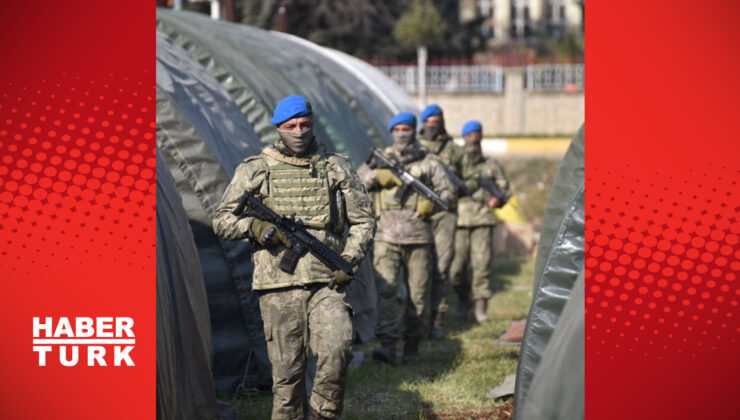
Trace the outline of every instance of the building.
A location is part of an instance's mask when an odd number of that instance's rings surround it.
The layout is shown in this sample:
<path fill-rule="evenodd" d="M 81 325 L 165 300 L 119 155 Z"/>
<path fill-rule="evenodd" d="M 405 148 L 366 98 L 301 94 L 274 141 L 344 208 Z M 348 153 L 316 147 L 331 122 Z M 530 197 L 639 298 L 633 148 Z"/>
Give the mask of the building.
<path fill-rule="evenodd" d="M 526 40 L 537 34 L 542 34 L 553 37 L 559 37 L 572 30 L 583 33 L 584 27 L 584 0 L 460 0 L 460 21 L 464 23 L 482 19 L 480 29 L 482 37 L 490 44 L 498 44 L 514 40 Z"/>

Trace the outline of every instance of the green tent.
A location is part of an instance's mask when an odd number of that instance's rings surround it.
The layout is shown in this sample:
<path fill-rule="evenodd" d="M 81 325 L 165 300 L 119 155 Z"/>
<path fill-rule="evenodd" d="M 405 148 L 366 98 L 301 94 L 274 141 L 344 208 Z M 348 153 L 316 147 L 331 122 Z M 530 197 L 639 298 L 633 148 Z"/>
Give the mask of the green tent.
<path fill-rule="evenodd" d="M 585 145 L 584 138 L 585 134 L 583 125 L 571 143 L 552 185 L 536 260 L 532 303 L 528 317 L 520 355 L 516 381 L 514 415 L 516 420 L 548 418 L 553 419 L 583 419 L 584 388 L 583 289 L 585 211 L 584 206 L 585 192 L 584 165 Z"/>

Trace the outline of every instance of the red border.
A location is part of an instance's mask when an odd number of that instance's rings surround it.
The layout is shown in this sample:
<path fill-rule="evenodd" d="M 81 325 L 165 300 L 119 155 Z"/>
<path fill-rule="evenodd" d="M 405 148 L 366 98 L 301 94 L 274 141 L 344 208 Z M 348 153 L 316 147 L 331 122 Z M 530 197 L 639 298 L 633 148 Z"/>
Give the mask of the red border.
<path fill-rule="evenodd" d="M 740 32 L 736 23 L 740 5 L 729 0 L 704 3 L 660 0 L 647 2 L 590 2 L 587 7 L 586 166 L 587 185 L 586 262 L 586 416 L 590 419 L 652 419 L 739 418 L 740 406 L 736 396 L 740 381 L 739 354 L 740 249 L 738 245 L 740 198 L 737 185 L 740 175 L 734 134 L 737 130 L 738 67 Z"/>
<path fill-rule="evenodd" d="M 6 2 L 0 17 L 3 64 L 0 68 L 0 262 L 0 326 L 3 336 L 0 369 L 5 380 L 0 385 L 0 418 L 140 419 L 155 416 L 155 143 L 154 58 L 155 38 L 154 3 L 149 1 L 78 1 L 43 4 L 38 2 Z M 37 354 L 32 351 L 32 317 L 127 316 L 135 320 L 136 347 L 131 354 L 136 367 L 60 367 L 57 352 L 46 367 L 38 366 Z M 82 347 L 81 364 L 87 364 Z"/>

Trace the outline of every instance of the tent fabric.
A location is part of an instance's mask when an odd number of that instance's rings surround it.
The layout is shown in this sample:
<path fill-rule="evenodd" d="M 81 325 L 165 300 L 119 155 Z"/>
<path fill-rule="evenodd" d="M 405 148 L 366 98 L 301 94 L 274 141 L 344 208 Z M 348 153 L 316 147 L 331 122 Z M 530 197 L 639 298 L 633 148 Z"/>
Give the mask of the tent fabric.
<path fill-rule="evenodd" d="M 230 142 L 220 142 L 221 147 L 213 147 L 220 162 L 228 163 L 227 172 L 233 172 L 240 161 L 239 156 L 246 151 L 250 154 L 258 154 L 261 149 L 260 137 L 241 115 L 241 111 L 231 99 L 227 91 L 199 64 L 162 32 L 157 31 L 157 83 L 168 96 L 189 100 L 180 107 L 189 121 L 197 122 L 198 129 L 204 131 L 204 140 L 230 138 Z"/>
<path fill-rule="evenodd" d="M 157 330 L 156 343 L 157 418 L 165 420 L 173 419 L 218 419 L 215 389 L 211 373 L 211 330 L 205 286 L 191 230 L 178 192 L 161 156 L 157 152 L 156 192 L 157 196 L 156 221 L 157 256 L 156 263 L 156 326 Z"/>
<path fill-rule="evenodd" d="M 585 156 L 585 127 L 583 124 L 574 137 L 564 157 L 551 187 L 550 196 L 545 211 L 546 220 L 542 227 L 535 265 L 535 282 L 533 286 L 535 293 L 539 286 L 538 282 L 542 275 L 545 263 L 555 238 L 559 222 L 566 213 L 569 201 L 584 176 Z"/>
<path fill-rule="evenodd" d="M 270 129 L 269 120 L 276 103 L 284 97 L 293 94 L 300 94 L 310 101 L 314 110 L 315 132 L 319 138 L 325 141 L 331 151 L 348 155 L 356 167 L 368 157 L 371 147 L 381 147 L 390 143 L 390 137 L 379 123 L 393 113 L 357 75 L 349 70 L 353 64 L 342 66 L 332 59 L 336 54 L 314 52 L 327 49 L 316 46 L 307 49 L 306 43 L 262 29 L 212 20 L 206 16 L 189 12 L 180 12 L 158 9 L 157 14 L 158 27 L 189 53 L 221 82 L 260 136 L 263 144 L 271 144 L 276 138 L 275 131 Z"/>
<path fill-rule="evenodd" d="M 351 95 L 350 102 L 356 101 L 358 105 L 353 108 L 368 126 L 367 120 L 371 120 L 374 128 L 367 133 L 373 138 L 381 137 L 386 140 L 390 140 L 382 129 L 386 127 L 388 121 L 398 112 L 407 111 L 417 114 L 417 108 L 415 104 L 402 88 L 373 66 L 357 58 L 336 50 L 325 48 L 294 35 L 278 32 L 271 32 L 276 36 L 284 38 L 299 45 L 310 49 L 325 58 L 316 61 L 327 74 L 331 74 L 342 88 Z M 377 127 L 382 128 L 379 133 L 374 132 Z"/>
<path fill-rule="evenodd" d="M 208 293 L 213 331 L 214 359 L 213 373 L 219 393 L 231 396 L 240 383 L 249 388 L 267 387 L 271 379 L 270 368 L 256 293 L 251 290 L 251 245 L 246 241 L 226 241 L 219 238 L 212 232 L 211 223 L 217 206 L 234 170 L 245 156 L 257 153 L 261 146 L 259 138 L 220 84 L 183 50 L 161 33 L 157 37 L 157 145 L 181 195 L 193 233 Z"/>
<path fill-rule="evenodd" d="M 527 322 L 519 360 L 514 405 L 514 415 L 517 420 L 543 354 L 579 273 L 583 269 L 585 216 L 584 203 L 585 189 L 584 174 L 584 130 L 582 126 L 567 151 L 552 187 L 547 207 L 535 268 L 534 288 L 532 302 Z"/>
<path fill-rule="evenodd" d="M 569 299 L 564 308 L 543 356 L 522 409 L 521 420 L 538 420 L 542 419 L 563 420 L 576 420 L 585 418 L 584 398 L 585 386 L 585 350 L 584 345 L 585 321 L 584 317 L 585 291 L 584 271 L 581 271 L 574 285 Z"/>

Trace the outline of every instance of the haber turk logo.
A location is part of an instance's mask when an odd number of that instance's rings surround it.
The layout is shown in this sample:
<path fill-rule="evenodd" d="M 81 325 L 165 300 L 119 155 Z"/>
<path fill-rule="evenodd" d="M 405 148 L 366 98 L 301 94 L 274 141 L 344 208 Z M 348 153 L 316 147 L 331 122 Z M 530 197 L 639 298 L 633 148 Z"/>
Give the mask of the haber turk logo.
<path fill-rule="evenodd" d="M 38 353 L 38 366 L 45 366 L 57 362 L 63 366 L 69 367 L 82 365 L 91 366 L 135 366 L 130 354 L 135 347 L 135 336 L 133 330 L 134 320 L 129 317 L 76 317 L 72 318 L 62 317 L 56 319 L 52 317 L 33 317 L 33 351 Z"/>

